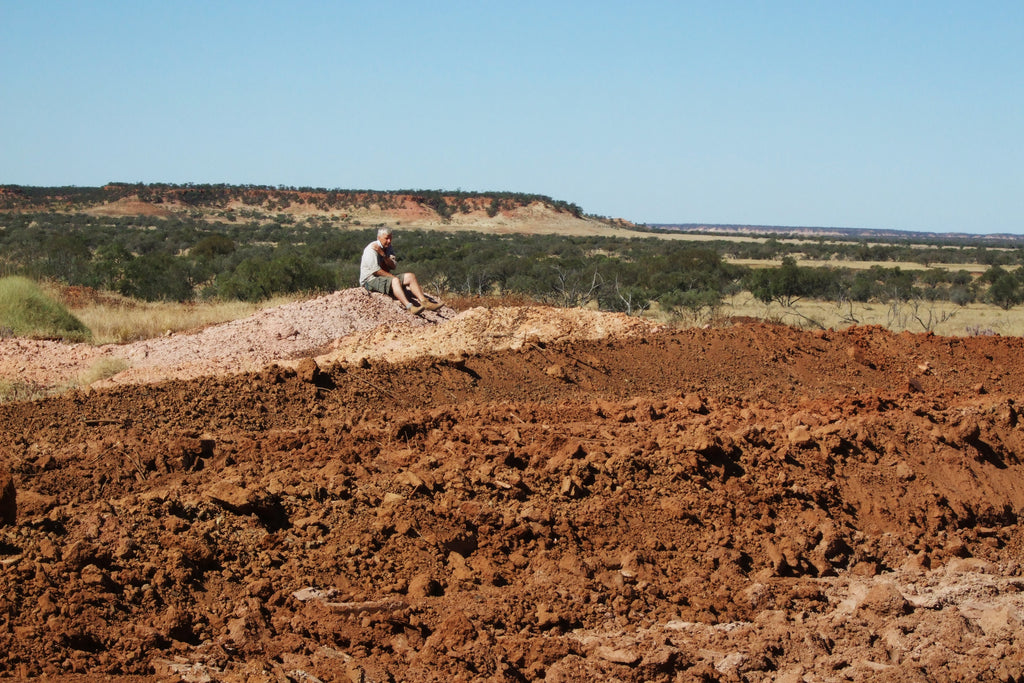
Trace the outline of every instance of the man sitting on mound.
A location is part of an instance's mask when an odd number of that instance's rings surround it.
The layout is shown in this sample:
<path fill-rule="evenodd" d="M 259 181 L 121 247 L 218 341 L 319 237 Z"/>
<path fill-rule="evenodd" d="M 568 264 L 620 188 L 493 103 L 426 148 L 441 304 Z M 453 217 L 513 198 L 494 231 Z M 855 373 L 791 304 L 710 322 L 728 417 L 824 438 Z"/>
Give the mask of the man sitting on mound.
<path fill-rule="evenodd" d="M 392 272 L 397 264 L 392 245 L 392 229 L 381 226 L 377 232 L 377 240 L 367 245 L 363 251 L 360 268 L 360 285 L 371 292 L 377 292 L 396 297 L 413 315 L 421 313 L 424 309 L 433 311 L 441 308 L 442 304 L 428 299 L 423 292 L 415 275 L 409 272 L 396 275 Z M 406 287 L 416 300 L 416 305 L 411 301 Z"/>

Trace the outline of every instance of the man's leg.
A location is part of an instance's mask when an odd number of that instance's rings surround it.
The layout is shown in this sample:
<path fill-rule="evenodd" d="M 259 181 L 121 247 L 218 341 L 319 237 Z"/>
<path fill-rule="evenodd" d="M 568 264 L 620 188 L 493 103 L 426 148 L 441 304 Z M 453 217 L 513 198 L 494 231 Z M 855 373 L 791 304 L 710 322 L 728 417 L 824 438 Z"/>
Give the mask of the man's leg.
<path fill-rule="evenodd" d="M 364 283 L 364 287 L 367 291 L 380 293 L 394 298 L 401 302 L 410 313 L 415 314 L 421 313 L 424 307 L 412 304 L 403 288 L 400 278 L 396 276 L 373 276 Z"/>
<path fill-rule="evenodd" d="M 394 276 L 392 279 L 392 293 L 406 308 L 410 313 L 417 314 L 423 310 L 423 306 L 414 306 L 411 302 L 406 294 L 402 283 L 398 277 Z"/>
<path fill-rule="evenodd" d="M 408 272 L 403 275 L 404 278 L 403 285 L 408 288 L 420 303 L 429 310 L 436 310 L 442 306 L 438 303 L 435 303 L 427 298 L 418 282 L 415 274 Z"/>

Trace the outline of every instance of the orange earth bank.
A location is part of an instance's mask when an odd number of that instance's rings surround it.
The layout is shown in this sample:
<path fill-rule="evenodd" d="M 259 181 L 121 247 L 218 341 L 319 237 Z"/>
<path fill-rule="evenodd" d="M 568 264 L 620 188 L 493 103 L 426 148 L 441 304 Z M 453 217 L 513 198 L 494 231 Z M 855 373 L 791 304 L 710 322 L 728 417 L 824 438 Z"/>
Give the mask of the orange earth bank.
<path fill-rule="evenodd" d="M 89 347 L 0 339 L 0 377 L 22 377 L 42 387 L 62 385 L 100 357 L 123 358 L 129 369 L 89 390 L 0 407 L 0 673 L 24 678 L 218 681 L 585 680 L 656 681 L 1020 680 L 1024 675 L 1022 543 L 1024 342 L 1016 338 L 892 334 L 876 327 L 814 333 L 760 323 L 702 330 L 671 330 L 617 315 L 536 307 L 450 310 L 414 319 L 385 298 L 351 289 L 198 332 L 119 347 Z"/>

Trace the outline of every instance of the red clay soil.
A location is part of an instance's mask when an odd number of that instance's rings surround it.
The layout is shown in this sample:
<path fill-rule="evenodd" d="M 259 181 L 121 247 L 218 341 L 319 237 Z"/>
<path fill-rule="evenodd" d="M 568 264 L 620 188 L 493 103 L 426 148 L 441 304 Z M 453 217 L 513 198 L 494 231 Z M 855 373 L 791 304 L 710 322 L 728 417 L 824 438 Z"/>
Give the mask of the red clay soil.
<path fill-rule="evenodd" d="M 268 368 L 258 372 L 118 386 L 0 407 L 0 571 L 0 672 L 21 678 L 217 681 L 669 681 L 1022 680 L 1024 464 L 1020 397 L 1024 388 L 1024 342 L 1019 338 L 894 335 L 876 327 L 813 333 L 778 326 L 744 324 L 719 329 L 610 334 L 598 339 L 527 340 L 515 347 L 389 362 L 377 359 Z"/>

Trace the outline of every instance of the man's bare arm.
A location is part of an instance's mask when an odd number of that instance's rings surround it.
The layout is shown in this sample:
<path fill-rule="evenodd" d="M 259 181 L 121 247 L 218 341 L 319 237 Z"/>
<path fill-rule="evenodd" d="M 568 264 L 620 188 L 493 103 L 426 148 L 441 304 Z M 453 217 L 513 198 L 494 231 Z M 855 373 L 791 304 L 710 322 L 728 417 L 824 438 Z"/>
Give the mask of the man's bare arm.
<path fill-rule="evenodd" d="M 381 276 L 388 276 L 395 267 L 396 263 L 394 259 L 390 258 L 379 244 L 374 244 L 373 247 L 374 251 L 382 258 L 382 263 L 383 269 L 378 270 L 373 274 Z"/>

